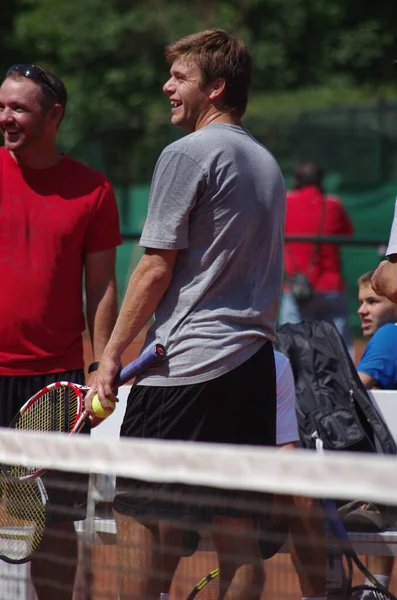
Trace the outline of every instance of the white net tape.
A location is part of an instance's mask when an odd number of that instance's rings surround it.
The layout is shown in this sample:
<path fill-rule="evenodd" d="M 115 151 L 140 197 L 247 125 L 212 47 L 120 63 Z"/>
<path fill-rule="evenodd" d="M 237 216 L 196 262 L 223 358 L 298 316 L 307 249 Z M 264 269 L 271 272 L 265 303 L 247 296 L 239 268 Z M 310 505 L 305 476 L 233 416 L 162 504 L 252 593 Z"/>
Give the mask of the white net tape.
<path fill-rule="evenodd" d="M 111 510 L 116 475 L 151 482 L 174 482 L 199 486 L 322 498 L 354 499 L 363 498 L 368 501 L 397 505 L 396 457 L 362 455 L 351 453 L 325 453 L 320 455 L 315 452 L 295 449 L 290 451 L 243 446 L 146 440 L 120 440 L 100 436 L 100 426 L 94 436 L 13 432 L 7 429 L 0 429 L 0 461 L 7 464 L 41 465 L 50 470 L 91 474 L 86 519 L 75 523 L 81 547 L 77 560 L 77 572 L 73 600 L 86 600 L 89 589 L 94 600 L 118 600 L 117 587 L 120 583 L 120 566 L 116 548 L 116 526 Z M 216 556 L 206 527 L 197 529 L 201 536 L 199 545 L 191 556 L 182 558 L 172 582 L 170 600 L 185 600 L 197 582 L 217 567 Z M 299 600 L 304 594 L 289 555 L 283 552 L 264 562 L 267 575 L 264 598 Z M 29 565 L 8 565 L 0 560 L 0 600 L 36 600 L 29 574 Z M 380 534 L 351 534 L 355 549 L 365 554 L 396 554 L 396 532 L 390 531 Z M 321 569 L 325 562 L 321 555 L 321 545 L 315 548 L 315 538 L 309 536 L 302 541 L 308 549 L 306 564 L 310 569 Z M 200 596 L 203 600 L 217 598 L 217 580 L 211 582 L 211 589 L 215 588 L 215 596 Z M 134 594 L 125 596 L 134 600 L 144 597 Z M 59 590 L 55 580 L 54 597 L 58 598 Z M 132 544 L 140 544 L 132 537 L 127 540 Z M 354 581 L 364 581 L 359 572 Z M 292 508 L 288 504 L 285 515 Z M 307 516 L 315 516 L 313 511 Z"/>
<path fill-rule="evenodd" d="M 319 456 L 314 452 L 304 450 L 280 451 L 270 448 L 151 440 L 94 440 L 82 435 L 71 436 L 60 434 L 17 433 L 6 429 L 0 429 L 0 462 L 33 465 L 39 464 L 48 469 L 121 476 L 161 482 L 170 481 L 253 491 L 269 491 L 277 493 L 310 495 L 314 497 L 365 498 L 370 501 L 395 504 L 397 499 L 396 457 L 388 456 L 334 452 Z"/>

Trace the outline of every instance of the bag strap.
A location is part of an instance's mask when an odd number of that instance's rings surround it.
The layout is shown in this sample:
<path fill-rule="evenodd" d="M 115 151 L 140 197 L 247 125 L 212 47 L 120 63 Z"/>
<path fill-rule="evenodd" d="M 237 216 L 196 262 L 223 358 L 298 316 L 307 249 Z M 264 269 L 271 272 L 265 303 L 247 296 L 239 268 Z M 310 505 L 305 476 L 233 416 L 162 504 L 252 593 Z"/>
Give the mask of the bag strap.
<path fill-rule="evenodd" d="M 304 273 L 306 275 L 308 275 L 314 265 L 321 243 L 318 241 L 314 243 L 314 247 L 309 261 Z M 321 237 L 323 233 L 324 223 L 325 225 L 326 207 L 326 198 L 324 194 L 322 196 L 322 207 L 319 225 L 319 229 L 316 237 Z M 295 273 L 298 271 L 294 257 L 293 253 L 285 243 L 285 249 L 289 256 Z"/>

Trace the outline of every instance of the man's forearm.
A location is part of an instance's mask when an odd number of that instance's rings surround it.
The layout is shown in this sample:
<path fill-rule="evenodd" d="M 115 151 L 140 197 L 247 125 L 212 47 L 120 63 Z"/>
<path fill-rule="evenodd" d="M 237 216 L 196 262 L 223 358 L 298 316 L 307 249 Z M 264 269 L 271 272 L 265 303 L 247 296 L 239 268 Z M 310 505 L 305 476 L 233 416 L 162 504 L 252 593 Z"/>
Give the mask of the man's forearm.
<path fill-rule="evenodd" d="M 372 376 L 368 374 L 358 370 L 358 375 L 364 387 L 369 390 L 375 388 L 378 384 L 378 383 Z"/>
<path fill-rule="evenodd" d="M 118 310 L 117 287 L 116 279 L 112 278 L 104 292 L 100 292 L 96 295 L 92 292 L 87 294 L 87 323 L 91 339 L 94 359 L 99 361 L 105 347 L 109 340 L 117 319 Z"/>
<path fill-rule="evenodd" d="M 172 271 L 162 268 L 162 265 L 155 265 L 144 255 L 131 277 L 117 321 L 105 351 L 106 355 L 110 358 L 118 360 L 124 351 L 142 329 L 152 316 L 169 286 L 172 278 Z"/>

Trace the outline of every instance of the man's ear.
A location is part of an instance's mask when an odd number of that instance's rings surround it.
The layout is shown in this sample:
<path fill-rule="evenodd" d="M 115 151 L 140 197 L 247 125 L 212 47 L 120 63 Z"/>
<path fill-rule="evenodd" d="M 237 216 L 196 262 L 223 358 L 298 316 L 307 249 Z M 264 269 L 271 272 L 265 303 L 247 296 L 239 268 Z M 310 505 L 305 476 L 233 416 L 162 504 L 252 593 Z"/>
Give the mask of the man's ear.
<path fill-rule="evenodd" d="M 225 90 L 226 85 L 226 81 L 222 78 L 218 78 L 212 82 L 209 97 L 212 101 L 216 101 L 217 100 L 222 96 Z"/>
<path fill-rule="evenodd" d="M 63 108 L 60 104 L 56 104 L 50 108 L 48 115 L 49 116 L 49 120 L 57 125 L 61 122 L 63 115 Z"/>

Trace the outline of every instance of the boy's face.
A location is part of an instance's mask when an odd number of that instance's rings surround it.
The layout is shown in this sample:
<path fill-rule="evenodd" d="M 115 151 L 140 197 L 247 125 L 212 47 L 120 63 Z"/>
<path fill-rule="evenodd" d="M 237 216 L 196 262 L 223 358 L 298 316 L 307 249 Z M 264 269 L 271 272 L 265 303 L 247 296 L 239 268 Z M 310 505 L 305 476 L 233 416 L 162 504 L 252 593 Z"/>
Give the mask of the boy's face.
<path fill-rule="evenodd" d="M 390 322 L 397 322 L 397 305 L 385 297 L 379 296 L 373 291 L 370 282 L 359 286 L 358 298 L 359 302 L 358 314 L 360 318 L 363 335 L 368 337 L 371 336 L 383 325 Z"/>

